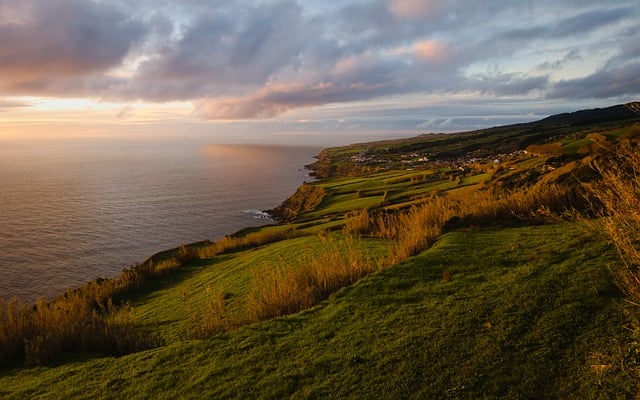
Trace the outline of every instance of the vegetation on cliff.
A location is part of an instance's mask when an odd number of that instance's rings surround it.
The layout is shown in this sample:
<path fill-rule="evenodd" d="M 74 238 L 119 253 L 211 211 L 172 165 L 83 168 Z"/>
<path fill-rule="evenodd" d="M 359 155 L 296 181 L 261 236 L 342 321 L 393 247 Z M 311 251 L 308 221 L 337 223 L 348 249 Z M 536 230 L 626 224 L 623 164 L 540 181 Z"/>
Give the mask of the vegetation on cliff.
<path fill-rule="evenodd" d="M 305 183 L 299 187 L 295 193 L 287 199 L 280 205 L 274 209 L 269 211 L 269 214 L 275 219 L 279 221 L 291 221 L 297 216 L 303 213 L 313 211 L 320 205 L 326 194 L 324 188 L 314 185 Z"/>

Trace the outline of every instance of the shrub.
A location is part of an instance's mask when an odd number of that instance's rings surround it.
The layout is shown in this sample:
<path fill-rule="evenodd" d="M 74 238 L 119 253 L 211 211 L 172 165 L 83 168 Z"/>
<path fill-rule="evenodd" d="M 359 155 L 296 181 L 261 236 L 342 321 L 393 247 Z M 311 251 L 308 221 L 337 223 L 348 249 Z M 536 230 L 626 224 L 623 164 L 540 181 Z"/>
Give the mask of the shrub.
<path fill-rule="evenodd" d="M 164 258 L 157 261 L 149 260 L 144 263 L 127 268 L 117 278 L 97 279 L 79 288 L 66 292 L 63 296 L 51 301 L 40 300 L 32 306 L 14 299 L 9 302 L 0 301 L 0 365 L 9 365 L 23 359 L 28 366 L 46 364 L 58 358 L 65 352 L 90 352 L 114 355 L 119 355 L 159 346 L 162 342 L 157 335 L 140 330 L 135 326 L 133 311 L 127 304 L 116 305 L 115 302 L 147 280 L 156 279 L 169 271 L 180 267 L 191 256 L 187 250 L 179 249 L 176 256 Z"/>
<path fill-rule="evenodd" d="M 373 227 L 373 220 L 370 214 L 368 209 L 362 209 L 351 214 L 347 220 L 344 227 L 345 232 L 350 234 L 361 235 L 366 235 L 370 234 Z"/>
<path fill-rule="evenodd" d="M 424 203 L 418 206 L 414 206 L 404 212 L 396 214 L 387 214 L 379 217 L 376 223 L 378 236 L 394 241 L 390 256 L 392 262 L 397 262 L 414 255 L 426 249 L 442 232 L 445 222 L 454 215 L 453 203 L 443 197 L 434 197 L 429 199 Z"/>

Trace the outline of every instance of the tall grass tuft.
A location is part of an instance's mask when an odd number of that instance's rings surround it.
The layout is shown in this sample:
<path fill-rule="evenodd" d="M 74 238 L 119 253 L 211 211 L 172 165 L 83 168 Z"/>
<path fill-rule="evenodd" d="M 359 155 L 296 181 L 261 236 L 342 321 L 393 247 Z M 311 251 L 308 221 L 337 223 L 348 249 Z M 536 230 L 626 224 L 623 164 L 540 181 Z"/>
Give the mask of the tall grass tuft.
<path fill-rule="evenodd" d="M 538 185 L 509 192 L 497 193 L 486 190 L 477 191 L 455 199 L 457 203 L 457 215 L 469 224 L 474 224 L 478 226 L 499 225 L 506 221 L 514 220 L 535 223 L 546 222 L 550 214 L 562 214 L 571 209 L 583 209 L 585 203 L 583 194 L 574 186 L 550 184 L 548 185 Z"/>
<path fill-rule="evenodd" d="M 201 339 L 232 330 L 240 326 L 298 312 L 313 306 L 341 288 L 353 284 L 364 276 L 380 268 L 384 263 L 374 263 L 366 251 L 361 249 L 361 244 L 357 238 L 352 236 L 337 239 L 320 232 L 318 236 L 322 242 L 323 252 L 309 251 L 293 265 L 287 264 L 282 260 L 278 265 L 266 265 L 255 273 L 244 310 L 231 313 L 227 311 L 227 297 L 224 292 L 208 290 L 208 297 L 203 310 L 195 311 L 189 307 L 190 318 L 192 323 L 191 338 Z"/>
<path fill-rule="evenodd" d="M 298 265 L 265 266 L 261 272 L 256 274 L 253 287 L 249 295 L 248 302 L 247 317 L 248 321 L 259 321 L 294 313 L 311 307 L 343 287 L 354 283 L 367 274 L 376 270 L 380 267 L 373 262 L 363 250 L 355 238 L 349 236 L 341 240 L 334 240 L 328 237 L 323 238 L 325 250 L 321 253 L 310 253 L 299 260 Z"/>
<path fill-rule="evenodd" d="M 290 229 L 269 230 L 250 233 L 242 236 L 226 236 L 217 242 L 202 247 L 197 250 L 197 258 L 201 259 L 220 254 L 233 252 L 264 245 L 273 243 L 284 240 L 307 235 L 306 233 Z"/>
<path fill-rule="evenodd" d="M 424 250 L 441 234 L 445 222 L 455 215 L 453 203 L 442 197 L 432 197 L 421 204 L 399 213 L 383 213 L 373 219 L 372 228 L 368 233 L 392 241 L 390 252 L 390 261 L 394 263 L 415 255 Z"/>
<path fill-rule="evenodd" d="M 228 295 L 222 291 L 215 291 L 208 287 L 207 290 L 207 302 L 206 300 L 204 311 L 196 312 L 190 307 L 188 311 L 192 325 L 191 328 L 190 337 L 197 339 L 202 339 L 231 330 L 243 324 L 242 320 L 236 315 L 229 312 L 227 308 L 227 299 Z"/>
<path fill-rule="evenodd" d="M 125 268 L 117 278 L 98 278 L 49 302 L 40 299 L 34 306 L 16 300 L 8 301 L 0 300 L 0 366 L 10 365 L 23 359 L 27 365 L 39 365 L 51 362 L 68 352 L 86 352 L 119 355 L 161 345 L 161 341 L 157 335 L 142 331 L 135 326 L 133 311 L 124 301 L 130 293 L 138 289 L 147 281 L 158 279 L 194 261 L 223 253 L 266 244 L 302 235 L 290 229 L 251 233 L 240 237 L 227 237 L 216 243 L 201 243 L 180 247 L 155 255 L 144 262 Z M 194 327 L 194 336 L 201 337 L 236 326 L 239 322 L 233 322 L 226 314 L 223 298 L 212 293 L 207 318 Z"/>
<path fill-rule="evenodd" d="M 198 249 L 194 246 L 182 246 L 163 256 L 153 257 L 141 264 L 134 265 L 123 270 L 119 277 L 103 279 L 98 278 L 51 301 L 39 300 L 33 306 L 17 300 L 6 301 L 0 300 L 0 365 L 9 365 L 22 360 L 29 366 L 46 364 L 53 361 L 68 352 L 87 352 L 114 355 L 119 355 L 159 346 L 162 342 L 157 335 L 136 328 L 133 311 L 130 306 L 124 303 L 127 294 L 139 288 L 144 282 L 162 277 L 199 257 Z"/>
<path fill-rule="evenodd" d="M 0 365 L 10 365 L 23 358 L 26 366 L 42 365 L 52 362 L 66 352 L 85 352 L 120 355 L 158 346 L 162 343 L 157 336 L 140 330 L 135 326 L 133 311 L 129 306 L 116 307 L 109 301 L 97 309 L 76 292 L 52 302 L 40 300 L 33 306 L 14 300 L 7 303 L 0 302 Z"/>
<path fill-rule="evenodd" d="M 640 304 L 640 155 L 637 148 L 633 148 L 628 145 L 623 147 L 616 153 L 611 155 L 606 159 L 594 163 L 594 167 L 602 178 L 600 182 L 593 183 L 586 185 L 589 192 L 594 198 L 603 221 L 604 232 L 608 237 L 617 250 L 625 267 L 615 271 L 619 287 L 635 302 Z"/>

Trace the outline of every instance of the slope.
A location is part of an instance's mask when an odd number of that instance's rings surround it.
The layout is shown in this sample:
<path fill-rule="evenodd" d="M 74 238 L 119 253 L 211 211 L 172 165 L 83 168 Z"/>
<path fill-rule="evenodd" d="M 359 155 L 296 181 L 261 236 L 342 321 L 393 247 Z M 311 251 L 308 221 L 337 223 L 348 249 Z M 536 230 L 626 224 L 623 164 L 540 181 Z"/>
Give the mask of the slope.
<path fill-rule="evenodd" d="M 619 347 L 625 341 L 624 303 L 601 265 L 613 262 L 613 255 L 607 244 L 588 234 L 576 223 L 550 226 L 455 232 L 444 235 L 433 247 L 417 257 L 373 275 L 306 312 L 253 325 L 203 341 L 183 341 L 161 348 L 118 358 L 84 358 L 55 367 L 5 371 L 0 379 L 0 396 L 10 399 L 29 398 L 319 398 L 609 398 L 630 396 L 634 388 L 624 369 L 629 348 Z"/>

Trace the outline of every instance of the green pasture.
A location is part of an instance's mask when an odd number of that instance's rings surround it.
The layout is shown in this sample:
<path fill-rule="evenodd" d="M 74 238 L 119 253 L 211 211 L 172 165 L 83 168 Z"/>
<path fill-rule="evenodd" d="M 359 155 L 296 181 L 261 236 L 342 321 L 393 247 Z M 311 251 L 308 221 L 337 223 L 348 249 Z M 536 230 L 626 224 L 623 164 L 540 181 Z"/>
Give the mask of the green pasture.
<path fill-rule="evenodd" d="M 252 325 L 206 340 L 184 340 L 175 335 L 167 346 L 118 358 L 85 357 L 73 358 L 58 366 L 3 371 L 0 376 L 0 397 L 8 399 L 39 398 L 182 399 L 380 398 L 578 398 L 582 399 L 627 398 L 635 389 L 625 370 L 626 338 L 625 303 L 602 266 L 615 264 L 615 255 L 607 244 L 575 224 L 491 230 L 472 230 L 447 233 L 429 251 L 364 279 L 305 312 Z M 237 255 L 200 267 L 157 295 L 139 300 L 135 305 L 141 319 L 163 314 L 170 319 L 179 287 L 188 287 L 194 299 L 214 278 L 241 289 L 245 278 L 234 276 L 233 269 L 251 268 L 253 256 L 231 262 Z M 268 260 L 311 243 L 312 239 L 294 239 L 288 248 L 281 243 L 255 251 L 254 255 Z"/>

